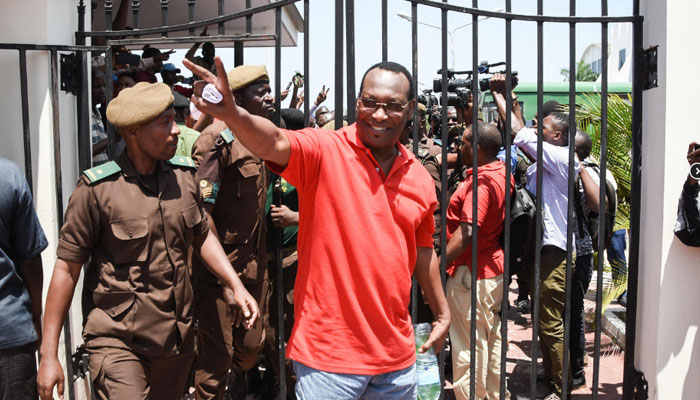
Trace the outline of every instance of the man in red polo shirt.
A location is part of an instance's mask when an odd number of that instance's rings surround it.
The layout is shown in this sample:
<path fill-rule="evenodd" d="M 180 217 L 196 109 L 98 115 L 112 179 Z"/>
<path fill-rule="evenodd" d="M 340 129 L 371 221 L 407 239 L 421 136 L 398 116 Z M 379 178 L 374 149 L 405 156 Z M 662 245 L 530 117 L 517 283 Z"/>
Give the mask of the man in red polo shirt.
<path fill-rule="evenodd" d="M 503 296 L 504 253 L 499 242 L 505 219 L 505 183 L 506 171 L 505 164 L 497 158 L 502 141 L 499 131 L 491 124 L 480 123 L 477 132 L 477 163 L 478 167 L 477 184 L 477 262 L 476 343 L 475 394 L 478 399 L 500 399 L 500 371 L 501 323 L 499 313 Z M 473 222 L 473 169 L 468 169 L 465 181 L 461 183 L 453 195 L 447 210 L 447 237 L 446 262 L 448 266 L 447 299 L 453 320 L 449 330 L 452 346 L 454 393 L 458 399 L 469 399 L 470 383 L 470 365 L 471 277 Z M 464 131 L 461 143 L 461 158 L 466 166 L 473 166 L 472 125 Z"/>
<path fill-rule="evenodd" d="M 357 102 L 357 123 L 333 132 L 314 129 L 287 131 L 278 128 L 268 120 L 250 114 L 233 102 L 221 60 L 216 58 L 218 79 L 213 74 L 186 61 L 185 65 L 224 94 L 221 102 L 214 104 L 204 100 L 195 92 L 195 103 L 200 110 L 226 122 L 244 146 L 297 188 L 299 196 L 298 271 L 295 287 L 295 324 L 286 354 L 293 360 L 298 379 L 295 391 L 298 398 L 359 398 L 363 396 L 389 398 L 415 398 L 416 386 L 414 337 L 408 310 L 412 275 L 416 277 L 437 320 L 431 335 L 421 350 L 441 349 L 449 326 L 449 309 L 442 290 L 437 259 L 432 246 L 433 216 L 436 198 L 432 180 L 418 160 L 397 141 L 415 106 L 413 79 L 405 68 L 395 63 L 380 63 L 370 68 L 363 78 Z"/>

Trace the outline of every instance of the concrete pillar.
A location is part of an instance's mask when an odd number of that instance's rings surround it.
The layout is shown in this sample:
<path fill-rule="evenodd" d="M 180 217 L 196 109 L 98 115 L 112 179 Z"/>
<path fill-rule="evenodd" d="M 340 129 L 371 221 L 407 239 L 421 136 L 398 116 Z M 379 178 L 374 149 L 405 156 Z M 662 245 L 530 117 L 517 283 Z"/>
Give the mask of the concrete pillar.
<path fill-rule="evenodd" d="M 659 87 L 644 92 L 643 107 L 643 169 L 639 292 L 636 365 L 645 375 L 649 383 L 649 399 L 696 399 L 700 390 L 700 337 L 697 332 L 700 321 L 700 309 L 697 295 L 700 281 L 700 248 L 685 247 L 675 236 L 673 232 L 679 195 L 689 167 L 685 158 L 688 142 L 700 139 L 700 132 L 693 118 L 700 86 L 695 70 L 700 61 L 697 42 L 689 27 L 695 26 L 700 16 L 700 2 L 693 0 L 642 0 L 642 13 L 644 17 L 644 47 L 659 45 Z"/>

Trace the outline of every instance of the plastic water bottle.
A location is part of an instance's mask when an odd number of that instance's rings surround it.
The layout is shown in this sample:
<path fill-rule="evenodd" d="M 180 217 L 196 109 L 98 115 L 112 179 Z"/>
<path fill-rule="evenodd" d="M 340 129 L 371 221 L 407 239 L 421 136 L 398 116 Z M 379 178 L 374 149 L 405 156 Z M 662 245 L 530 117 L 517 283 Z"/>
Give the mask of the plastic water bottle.
<path fill-rule="evenodd" d="M 416 350 L 417 396 L 419 400 L 435 400 L 439 399 L 441 391 L 441 383 L 438 362 L 434 351 L 431 347 L 426 353 L 418 353 L 418 351 L 430 335 L 432 328 L 429 323 L 414 324 L 414 331 Z"/>

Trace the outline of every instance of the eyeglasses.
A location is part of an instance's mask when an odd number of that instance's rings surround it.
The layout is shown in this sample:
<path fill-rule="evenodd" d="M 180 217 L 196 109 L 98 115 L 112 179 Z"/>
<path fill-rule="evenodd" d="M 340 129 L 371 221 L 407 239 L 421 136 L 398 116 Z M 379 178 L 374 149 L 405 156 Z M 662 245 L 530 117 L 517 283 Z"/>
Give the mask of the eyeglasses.
<path fill-rule="evenodd" d="M 393 114 L 399 114 L 403 112 L 408 103 L 391 102 L 385 103 L 376 101 L 372 99 L 364 98 L 358 98 L 360 104 L 363 109 L 369 111 L 373 111 L 382 106 L 386 113 Z"/>

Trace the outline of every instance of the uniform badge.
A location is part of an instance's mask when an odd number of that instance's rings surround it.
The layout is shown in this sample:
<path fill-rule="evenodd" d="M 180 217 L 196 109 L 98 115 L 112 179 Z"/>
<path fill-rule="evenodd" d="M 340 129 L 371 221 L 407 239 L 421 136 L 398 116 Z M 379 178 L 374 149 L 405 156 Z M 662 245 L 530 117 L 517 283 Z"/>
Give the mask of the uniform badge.
<path fill-rule="evenodd" d="M 216 185 L 212 182 L 206 179 L 199 180 L 200 191 L 203 201 L 211 203 L 214 203 L 216 195 L 217 189 Z"/>

